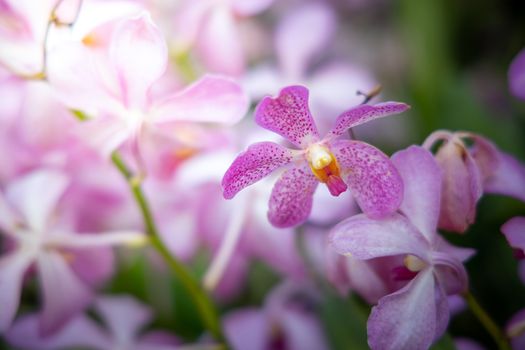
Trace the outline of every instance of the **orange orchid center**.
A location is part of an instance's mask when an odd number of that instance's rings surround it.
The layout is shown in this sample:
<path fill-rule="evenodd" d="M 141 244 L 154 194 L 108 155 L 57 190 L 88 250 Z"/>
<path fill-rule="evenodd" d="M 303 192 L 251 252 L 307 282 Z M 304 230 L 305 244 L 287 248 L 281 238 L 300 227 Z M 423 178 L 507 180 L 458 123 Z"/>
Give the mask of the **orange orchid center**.
<path fill-rule="evenodd" d="M 331 194 L 337 196 L 346 191 L 347 186 L 341 178 L 340 173 L 340 169 L 336 158 L 325 145 L 315 144 L 309 147 L 307 151 L 307 159 L 313 174 L 314 174 L 319 181 L 326 184 Z"/>

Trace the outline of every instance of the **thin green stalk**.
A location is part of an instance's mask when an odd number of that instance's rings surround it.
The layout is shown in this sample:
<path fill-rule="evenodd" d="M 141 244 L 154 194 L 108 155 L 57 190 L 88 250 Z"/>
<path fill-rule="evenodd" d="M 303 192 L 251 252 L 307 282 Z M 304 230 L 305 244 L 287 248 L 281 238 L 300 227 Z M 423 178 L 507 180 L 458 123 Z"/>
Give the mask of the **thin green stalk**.
<path fill-rule="evenodd" d="M 474 314 L 492 337 L 500 350 L 511 350 L 507 337 L 505 335 L 495 322 L 494 322 L 488 314 L 479 303 L 469 290 L 463 294 L 464 298 L 473 314 Z"/>
<path fill-rule="evenodd" d="M 141 179 L 134 175 L 117 152 L 112 153 L 112 161 L 121 173 L 127 180 L 135 200 L 137 203 L 141 212 L 145 226 L 146 232 L 152 245 L 163 258 L 180 281 L 189 293 L 195 305 L 206 328 L 209 330 L 216 340 L 226 344 L 226 340 L 223 333 L 217 311 L 209 296 L 203 289 L 198 282 L 189 272 L 185 266 L 172 255 L 166 247 L 161 239 L 147 200 L 141 187 Z"/>

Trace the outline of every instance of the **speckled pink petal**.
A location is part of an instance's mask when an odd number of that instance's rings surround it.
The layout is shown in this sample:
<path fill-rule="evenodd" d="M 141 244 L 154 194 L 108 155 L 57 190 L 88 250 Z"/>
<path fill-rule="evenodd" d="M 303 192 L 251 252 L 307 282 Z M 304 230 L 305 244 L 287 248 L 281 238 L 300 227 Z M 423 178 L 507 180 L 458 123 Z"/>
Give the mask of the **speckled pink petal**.
<path fill-rule="evenodd" d="M 410 146 L 405 150 L 399 151 L 392 156 L 392 161 L 398 170 L 404 182 L 404 197 L 400 209 L 429 241 L 432 242 L 436 232 L 438 219 L 439 219 L 442 176 L 442 171 L 431 153 L 425 149 L 419 146 Z"/>
<path fill-rule="evenodd" d="M 374 105 L 360 105 L 345 112 L 338 117 L 334 128 L 328 133 L 328 138 L 333 138 L 343 134 L 348 129 L 365 123 L 375 119 L 401 113 L 409 109 L 411 107 L 407 104 L 396 102 L 385 102 Z"/>
<path fill-rule="evenodd" d="M 525 99 L 525 48 L 518 53 L 518 54 L 511 63 L 508 74 L 509 82 L 509 87 L 513 95 L 521 99 Z"/>
<path fill-rule="evenodd" d="M 439 334 L 437 333 L 442 323 L 440 314 L 448 312 L 446 303 L 436 303 L 439 291 L 436 285 L 431 268 L 420 272 L 417 277 L 402 289 L 392 294 L 383 297 L 373 309 L 368 321 L 368 342 L 370 347 L 375 350 L 420 349 L 428 349 Z"/>
<path fill-rule="evenodd" d="M 313 194 L 319 183 L 308 167 L 305 166 L 300 168 L 293 168 L 286 171 L 275 184 L 270 198 L 269 205 L 268 220 L 276 227 L 290 227 L 298 225 L 306 221 L 311 211 L 313 199 Z"/>
<path fill-rule="evenodd" d="M 341 140 L 333 143 L 331 148 L 341 167 L 342 175 L 354 196 L 358 204 L 365 214 L 372 218 L 382 218 L 392 213 L 398 209 L 403 198 L 403 182 L 396 168 L 386 155 L 376 148 L 363 142 L 357 141 Z"/>
<path fill-rule="evenodd" d="M 292 151 L 275 143 L 269 142 L 260 142 L 252 145 L 244 152 L 237 157 L 226 172 L 222 180 L 223 194 L 226 199 L 231 199 L 242 189 L 258 181 L 272 172 L 276 169 L 291 162 L 293 158 Z"/>
<path fill-rule="evenodd" d="M 309 144 L 319 140 L 319 135 L 314 121 L 308 106 L 308 98 L 309 94 L 308 89 L 302 86 L 290 86 L 281 90 L 279 94 L 276 98 L 266 97 L 260 102 L 255 111 L 255 120 L 262 127 L 277 133 L 286 138 L 295 145 L 304 148 Z"/>
<path fill-rule="evenodd" d="M 480 172 L 477 164 L 462 144 L 453 139 L 443 144 L 436 154 L 435 157 L 443 172 L 443 178 L 440 217 L 437 227 L 447 230 L 462 233 L 474 222 L 476 213 L 476 204 L 482 193 L 482 181 Z"/>
<path fill-rule="evenodd" d="M 525 216 L 515 217 L 507 221 L 501 228 L 501 230 L 505 236 L 510 246 L 517 249 L 521 249 L 525 255 Z"/>

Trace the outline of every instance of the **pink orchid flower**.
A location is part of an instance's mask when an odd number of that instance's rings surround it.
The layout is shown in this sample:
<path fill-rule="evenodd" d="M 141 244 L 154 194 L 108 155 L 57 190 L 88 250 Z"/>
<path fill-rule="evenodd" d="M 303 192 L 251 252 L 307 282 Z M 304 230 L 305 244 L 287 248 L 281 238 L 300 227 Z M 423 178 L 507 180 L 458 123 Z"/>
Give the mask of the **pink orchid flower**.
<path fill-rule="evenodd" d="M 242 118 L 247 109 L 247 98 L 239 85 L 229 78 L 212 75 L 205 76 L 182 90 L 165 97 L 161 97 L 152 93 L 153 85 L 165 74 L 168 62 L 168 52 L 164 37 L 147 12 L 106 22 L 94 28 L 78 42 L 69 42 L 57 48 L 50 53 L 49 76 L 51 84 L 64 103 L 72 108 L 83 110 L 94 117 L 81 125 L 80 131 L 90 143 L 107 155 L 128 141 L 140 166 L 143 147 L 155 143 L 155 140 L 166 138 L 170 131 L 178 125 L 185 125 L 193 123 L 233 124 Z"/>
<path fill-rule="evenodd" d="M 15 247 L 0 257 L 0 297 L 2 308 L 0 315 L 0 331 L 4 332 L 10 325 L 16 313 L 20 303 L 21 290 L 25 273 L 31 266 L 36 265 L 41 287 L 44 303 L 40 324 L 40 331 L 44 334 L 49 334 L 57 330 L 79 311 L 89 304 L 93 295 L 91 289 L 81 278 L 70 263 L 75 260 L 75 251 L 87 251 L 118 244 L 136 244 L 144 240 L 144 236 L 138 232 L 124 231 L 77 234 L 56 222 L 55 212 L 57 205 L 68 185 L 68 178 L 63 174 L 53 170 L 40 170 L 31 173 L 10 184 L 4 193 L 0 193 L 0 232 L 13 242 Z"/>
<path fill-rule="evenodd" d="M 404 198 L 399 212 L 381 220 L 373 220 L 361 214 L 352 217 L 338 224 L 331 232 L 331 243 L 337 252 L 357 259 L 366 260 L 382 257 L 397 256 L 403 257 L 405 273 L 413 278 L 404 287 L 391 294 L 382 297 L 373 309 L 368 321 L 368 343 L 373 350 L 400 349 L 426 349 L 446 330 L 450 312 L 446 296 L 460 293 L 466 290 L 468 284 L 466 271 L 461 262 L 472 254 L 471 250 L 452 247 L 436 233 L 441 192 L 441 170 L 429 152 L 418 146 L 411 146 L 406 150 L 395 153 L 391 159 L 398 169 L 405 184 Z"/>
<path fill-rule="evenodd" d="M 522 49 L 513 60 L 509 68 L 508 76 L 509 82 L 509 87 L 512 94 L 518 98 L 525 99 L 525 49 Z"/>
<path fill-rule="evenodd" d="M 394 102 L 381 103 L 374 106 L 364 105 L 348 110 L 338 117 L 335 127 L 321 140 L 308 106 L 308 90 L 301 86 L 292 86 L 283 89 L 276 98 L 266 97 L 258 105 L 255 112 L 255 120 L 259 125 L 284 137 L 301 150 L 290 149 L 271 142 L 255 143 L 237 157 L 225 174 L 222 182 L 223 194 L 226 199 L 231 199 L 242 189 L 258 181 L 275 170 L 285 166 L 289 167 L 274 186 L 269 203 L 268 219 L 275 227 L 289 227 L 303 223 L 308 217 L 311 211 L 313 194 L 319 182 L 325 183 L 332 195 L 337 196 L 346 191 L 349 186 L 361 209 L 370 217 L 382 217 L 396 210 L 402 199 L 403 185 L 397 171 L 386 155 L 372 146 L 363 142 L 351 140 L 335 140 L 350 128 L 374 119 L 403 112 L 409 108 L 406 104 Z"/>
<path fill-rule="evenodd" d="M 13 326 L 8 332 L 6 337 L 9 343 L 21 349 L 40 350 L 59 350 L 79 347 L 100 350 L 124 349 L 129 350 L 176 350 L 180 343 L 179 339 L 167 332 L 152 330 L 142 333 L 142 329 L 153 320 L 153 312 L 146 306 L 129 296 L 99 296 L 95 301 L 94 309 L 103 321 L 103 326 L 84 314 L 77 315 L 71 321 L 55 334 L 43 338 L 38 331 L 39 314 L 33 314 L 25 315 L 15 322 Z"/>
<path fill-rule="evenodd" d="M 284 282 L 268 295 L 262 308 L 252 307 L 234 311 L 226 315 L 223 321 L 226 335 L 234 350 L 240 350 L 251 349 L 255 350 L 278 349 L 301 350 L 323 350 L 328 348 L 320 323 L 304 303 L 304 301 L 315 302 L 315 297 L 307 287 Z"/>
<path fill-rule="evenodd" d="M 438 163 L 443 170 L 443 182 L 441 202 L 441 211 L 439 223 L 440 228 L 456 232 L 464 232 L 475 221 L 476 213 L 476 204 L 484 192 L 507 195 L 525 201 L 525 166 L 517 161 L 514 157 L 501 151 L 489 140 L 481 136 L 467 132 L 459 132 L 453 133 L 443 130 L 439 130 L 428 136 L 422 146 L 430 150 L 436 142 L 443 141 L 436 153 L 435 157 Z M 465 141 L 472 141 L 474 146 L 468 147 Z"/>

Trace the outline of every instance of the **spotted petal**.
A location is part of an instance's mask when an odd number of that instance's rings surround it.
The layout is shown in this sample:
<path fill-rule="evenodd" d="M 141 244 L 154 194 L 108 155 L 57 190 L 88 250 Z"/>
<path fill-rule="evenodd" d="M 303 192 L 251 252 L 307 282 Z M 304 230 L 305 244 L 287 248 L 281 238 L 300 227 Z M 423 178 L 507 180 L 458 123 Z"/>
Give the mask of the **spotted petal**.
<path fill-rule="evenodd" d="M 338 117 L 334 128 L 328 133 L 328 138 L 333 138 L 343 134 L 347 129 L 363 124 L 372 120 L 384 117 L 401 113 L 409 109 L 411 107 L 407 104 L 396 102 L 385 102 L 374 105 L 360 105 L 345 112 Z"/>
<path fill-rule="evenodd" d="M 313 194 L 318 184 L 317 180 L 310 170 L 306 166 L 301 168 L 295 167 L 286 171 L 276 183 L 272 191 L 269 203 L 268 219 L 275 227 L 291 227 L 303 223 L 308 217 L 311 211 L 313 199 Z"/>
<path fill-rule="evenodd" d="M 399 208 L 403 197 L 403 182 L 396 168 L 386 155 L 371 145 L 358 141 L 340 140 L 332 144 L 332 150 L 342 168 L 342 174 L 347 184 L 351 190 L 358 204 L 365 214 L 372 218 L 380 218 L 392 213 Z"/>
<path fill-rule="evenodd" d="M 237 157 L 226 172 L 222 180 L 223 194 L 226 199 L 231 199 L 242 189 L 258 181 L 272 172 L 276 169 L 291 162 L 293 158 L 292 151 L 275 143 L 269 142 L 254 143 L 244 152 Z"/>
<path fill-rule="evenodd" d="M 272 98 L 267 96 L 258 105 L 255 112 L 255 120 L 262 127 L 277 133 L 284 137 L 297 146 L 304 148 L 309 144 L 319 140 L 319 135 L 314 121 L 308 106 L 308 100 L 309 92 L 305 87 L 299 86 L 290 86 L 281 90 L 277 98 Z"/>

